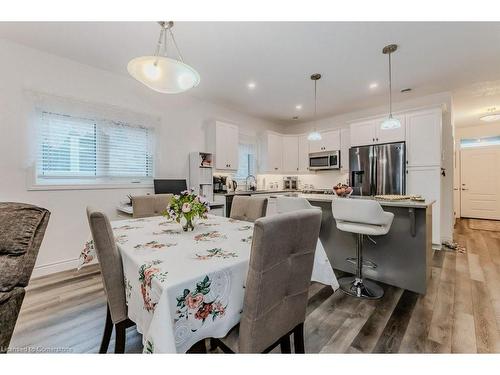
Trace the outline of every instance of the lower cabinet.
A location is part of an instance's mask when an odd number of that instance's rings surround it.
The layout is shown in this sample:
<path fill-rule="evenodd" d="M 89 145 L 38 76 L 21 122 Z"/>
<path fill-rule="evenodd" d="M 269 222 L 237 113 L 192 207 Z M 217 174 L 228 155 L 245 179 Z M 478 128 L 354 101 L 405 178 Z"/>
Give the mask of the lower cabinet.
<path fill-rule="evenodd" d="M 432 209 L 432 244 L 441 244 L 441 206 L 440 202 L 441 190 L 441 172 L 440 167 L 408 167 L 407 172 L 406 193 L 410 195 L 415 194 L 421 195 L 427 200 L 434 200 L 435 202 Z"/>

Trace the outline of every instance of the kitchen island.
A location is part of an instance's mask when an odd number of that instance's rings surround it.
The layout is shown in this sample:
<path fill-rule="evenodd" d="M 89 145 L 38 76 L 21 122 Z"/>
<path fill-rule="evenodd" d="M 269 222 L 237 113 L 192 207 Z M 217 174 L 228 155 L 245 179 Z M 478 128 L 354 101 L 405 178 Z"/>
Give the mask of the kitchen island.
<path fill-rule="evenodd" d="M 432 202 L 422 202 L 406 200 L 402 201 L 387 201 L 377 200 L 385 211 L 394 213 L 394 219 L 388 235 L 370 238 L 366 236 L 363 245 L 363 259 L 375 262 L 378 266 L 374 268 L 363 267 L 363 273 L 366 278 L 378 281 L 422 294 L 426 293 L 427 283 L 431 270 L 430 264 L 432 257 Z M 345 259 L 349 257 L 355 257 L 356 249 L 356 235 L 338 230 L 332 212 L 332 199 L 338 199 L 331 195 L 319 194 L 299 194 L 293 195 L 308 199 L 312 205 L 320 207 L 323 213 L 320 234 L 320 239 L 334 269 L 350 273 L 355 273 L 355 266 Z M 352 197 L 349 199 L 372 199 L 363 197 Z"/>

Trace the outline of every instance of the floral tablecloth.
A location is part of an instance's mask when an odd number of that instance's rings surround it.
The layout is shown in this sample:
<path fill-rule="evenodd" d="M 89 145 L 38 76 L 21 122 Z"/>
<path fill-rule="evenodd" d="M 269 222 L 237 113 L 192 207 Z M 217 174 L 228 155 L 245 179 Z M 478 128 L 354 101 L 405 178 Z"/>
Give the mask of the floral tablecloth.
<path fill-rule="evenodd" d="M 169 221 L 162 217 L 156 217 L 114 221 L 112 225 L 117 245 L 122 256 L 129 318 L 137 324 L 138 331 L 143 334 L 144 352 L 151 353 L 184 353 L 194 344 L 203 338 L 212 337 L 224 337 L 231 328 L 239 322 L 243 304 L 245 283 L 248 267 L 253 229 L 252 223 L 211 215 L 206 219 L 198 221 L 193 232 L 184 232 L 179 224 Z M 88 263 L 95 258 L 92 240 L 88 240 L 80 257 L 81 265 Z"/>

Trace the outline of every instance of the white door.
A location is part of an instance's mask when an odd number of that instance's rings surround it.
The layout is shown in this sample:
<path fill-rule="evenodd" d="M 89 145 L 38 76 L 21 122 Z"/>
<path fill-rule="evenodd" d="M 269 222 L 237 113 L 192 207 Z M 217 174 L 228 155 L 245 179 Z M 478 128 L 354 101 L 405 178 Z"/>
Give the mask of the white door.
<path fill-rule="evenodd" d="M 426 110 L 407 113 L 406 118 L 406 132 L 407 154 L 407 163 L 409 167 L 414 166 L 441 166 L 441 133 L 442 113 L 440 109 L 434 109 L 432 110 Z"/>
<path fill-rule="evenodd" d="M 375 123 L 371 120 L 372 121 L 367 121 L 356 123 L 350 124 L 350 133 L 351 147 L 359 146 L 370 145 L 375 143 L 376 133 Z"/>
<path fill-rule="evenodd" d="M 432 208 L 432 243 L 437 244 L 441 244 L 440 225 L 440 199 L 441 189 L 440 181 L 441 177 L 440 172 L 440 167 L 410 167 L 407 171 L 406 193 L 410 195 L 421 195 L 428 201 L 435 201 Z"/>
<path fill-rule="evenodd" d="M 484 147 L 462 149 L 460 158 L 461 166 L 461 216 L 473 218 L 500 220 L 500 147 L 496 146 L 494 147 Z"/>
<path fill-rule="evenodd" d="M 301 135 L 298 139 L 298 167 L 300 172 L 307 172 L 309 167 L 309 142 L 307 139 L 307 135 Z"/>
<path fill-rule="evenodd" d="M 401 127 L 394 129 L 381 129 L 381 126 L 386 117 L 377 119 L 375 123 L 376 131 L 375 143 L 380 144 L 397 142 L 401 142 L 405 141 L 405 129 L 406 131 L 405 122 L 405 116 L 397 115 L 393 116 L 401 122 Z"/>
<path fill-rule="evenodd" d="M 349 159 L 350 137 L 350 129 L 348 128 L 343 128 L 345 129 L 341 129 L 341 136 L 340 159 L 340 166 L 341 172 L 346 173 L 349 171 Z"/>
<path fill-rule="evenodd" d="M 298 153 L 299 149 L 298 140 L 298 136 L 284 136 L 283 139 L 283 168 L 282 168 L 284 172 L 294 172 L 296 173 L 299 169 Z"/>
<path fill-rule="evenodd" d="M 268 171 L 276 173 L 282 171 L 282 155 L 283 145 L 282 141 L 283 137 L 277 134 L 269 133 L 268 136 L 268 143 L 267 147 L 268 147 L 267 153 L 268 159 Z"/>

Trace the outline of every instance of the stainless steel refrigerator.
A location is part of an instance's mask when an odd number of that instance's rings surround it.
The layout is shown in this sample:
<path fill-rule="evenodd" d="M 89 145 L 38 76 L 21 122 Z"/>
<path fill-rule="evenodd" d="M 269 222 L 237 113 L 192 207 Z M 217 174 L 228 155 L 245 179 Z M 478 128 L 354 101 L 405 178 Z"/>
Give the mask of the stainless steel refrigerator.
<path fill-rule="evenodd" d="M 350 183 L 353 188 L 353 195 L 361 195 L 404 194 L 406 190 L 405 181 L 405 142 L 370 146 L 354 147 L 349 149 Z"/>

